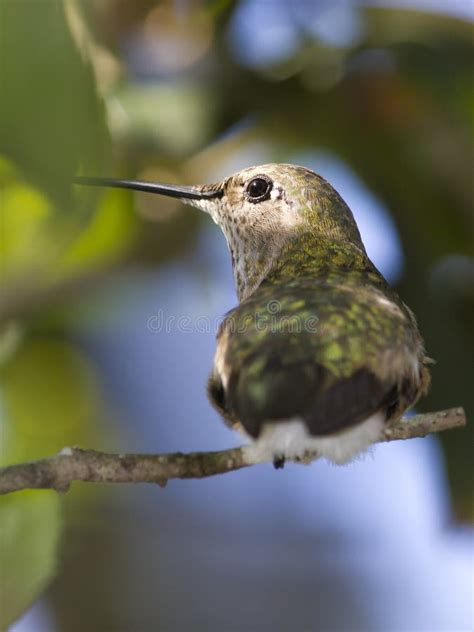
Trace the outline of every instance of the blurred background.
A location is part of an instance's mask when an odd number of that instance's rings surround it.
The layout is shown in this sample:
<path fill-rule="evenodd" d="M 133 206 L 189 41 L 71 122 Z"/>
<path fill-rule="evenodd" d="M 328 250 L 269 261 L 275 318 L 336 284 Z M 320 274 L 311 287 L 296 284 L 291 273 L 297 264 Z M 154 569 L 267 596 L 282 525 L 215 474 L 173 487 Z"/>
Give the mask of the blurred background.
<path fill-rule="evenodd" d="M 330 181 L 352 207 L 370 257 L 416 313 L 429 355 L 435 359 L 431 393 L 419 403 L 419 412 L 463 405 L 469 415 L 473 408 L 474 295 L 473 130 L 473 3 L 469 0 L 293 0 L 193 0 L 0 0 L 0 247 L 1 259 L 0 336 L 0 455 L 2 465 L 53 454 L 68 444 L 113 451 L 179 451 L 222 449 L 240 443 L 223 425 L 206 400 L 205 384 L 214 353 L 216 320 L 237 303 L 225 240 L 209 219 L 173 200 L 119 191 L 73 190 L 70 179 L 77 173 L 187 183 L 213 182 L 245 166 L 268 162 L 295 162 L 315 169 Z M 14 622 L 13 632 L 154 631 L 404 631 L 473 630 L 473 423 L 466 428 L 430 438 L 377 446 L 371 455 L 340 469 L 321 462 L 307 468 L 290 464 L 278 473 L 269 464 L 202 481 L 171 481 L 167 488 L 75 485 L 64 498 L 48 491 L 18 493 L 0 500 L 0 630 Z"/>

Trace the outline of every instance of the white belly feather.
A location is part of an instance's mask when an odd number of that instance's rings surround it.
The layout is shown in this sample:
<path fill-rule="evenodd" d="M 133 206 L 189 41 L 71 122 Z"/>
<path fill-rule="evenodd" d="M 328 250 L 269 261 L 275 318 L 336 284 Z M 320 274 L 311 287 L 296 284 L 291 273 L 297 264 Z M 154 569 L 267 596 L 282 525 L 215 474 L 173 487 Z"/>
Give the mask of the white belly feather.
<path fill-rule="evenodd" d="M 366 451 L 369 446 L 381 438 L 385 420 L 385 416 L 381 411 L 370 416 L 363 422 L 335 434 L 317 437 L 310 435 L 303 421 L 299 419 L 293 419 L 282 422 L 265 424 L 259 437 L 244 449 L 246 457 L 250 462 L 266 462 L 274 458 L 283 456 L 287 459 L 310 460 L 317 458 L 324 458 L 336 464 L 343 464 L 348 462 L 358 455 Z"/>

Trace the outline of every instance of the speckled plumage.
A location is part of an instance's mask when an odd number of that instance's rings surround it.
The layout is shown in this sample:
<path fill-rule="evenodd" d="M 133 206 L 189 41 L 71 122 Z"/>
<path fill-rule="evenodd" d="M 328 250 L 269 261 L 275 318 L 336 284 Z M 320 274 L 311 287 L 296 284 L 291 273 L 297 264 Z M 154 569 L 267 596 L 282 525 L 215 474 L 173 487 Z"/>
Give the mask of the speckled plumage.
<path fill-rule="evenodd" d="M 218 203 L 205 201 L 205 207 L 224 231 L 231 253 L 240 304 L 227 315 L 220 329 L 214 369 L 209 382 L 210 398 L 226 420 L 256 440 L 265 426 L 302 418 L 312 437 L 336 435 L 381 411 L 386 421 L 397 418 L 427 390 L 429 378 L 422 341 L 413 315 L 392 290 L 367 256 L 351 212 L 340 196 L 324 179 L 307 169 L 290 165 L 264 165 L 239 172 L 222 183 L 223 194 Z M 258 204 L 246 202 L 243 191 L 247 181 L 263 173 L 273 180 L 274 196 Z"/>
<path fill-rule="evenodd" d="M 210 400 L 229 424 L 253 438 L 251 461 L 272 458 L 278 467 L 288 458 L 303 460 L 313 453 L 339 463 L 347 462 L 379 438 L 384 424 L 400 417 L 428 388 L 430 378 L 423 343 L 414 317 L 368 258 L 351 211 L 330 184 L 309 169 L 292 165 L 272 164 L 245 169 L 216 184 L 191 187 L 101 178 L 81 178 L 79 183 L 122 187 L 177 197 L 210 214 L 223 231 L 230 250 L 235 281 L 240 304 L 226 316 L 219 331 L 214 366 L 208 385 Z"/>

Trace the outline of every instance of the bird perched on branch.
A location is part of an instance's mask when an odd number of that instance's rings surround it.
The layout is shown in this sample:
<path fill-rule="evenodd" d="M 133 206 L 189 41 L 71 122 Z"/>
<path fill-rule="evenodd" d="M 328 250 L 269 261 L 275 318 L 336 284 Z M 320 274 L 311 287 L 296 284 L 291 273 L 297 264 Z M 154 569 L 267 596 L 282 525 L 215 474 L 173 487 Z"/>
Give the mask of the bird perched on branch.
<path fill-rule="evenodd" d="M 239 305 L 225 316 L 217 337 L 217 349 L 208 387 L 209 398 L 228 424 L 251 438 L 251 459 L 273 460 L 275 467 L 282 467 L 286 459 L 305 460 L 320 456 L 339 464 L 347 462 L 380 438 L 385 425 L 399 418 L 428 388 L 430 378 L 423 343 L 413 315 L 368 258 L 351 211 L 331 185 L 308 168 L 285 164 L 270 164 L 244 169 L 216 184 L 189 187 L 100 178 L 78 178 L 77 183 L 128 188 L 177 197 L 209 214 L 224 232 L 231 255 Z"/>

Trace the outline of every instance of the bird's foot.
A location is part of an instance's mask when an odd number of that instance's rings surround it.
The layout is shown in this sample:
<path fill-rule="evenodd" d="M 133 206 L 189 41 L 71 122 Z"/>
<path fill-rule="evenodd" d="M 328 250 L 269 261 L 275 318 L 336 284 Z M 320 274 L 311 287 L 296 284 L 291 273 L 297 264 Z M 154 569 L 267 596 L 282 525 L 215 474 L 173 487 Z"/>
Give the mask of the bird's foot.
<path fill-rule="evenodd" d="M 285 464 L 285 456 L 281 455 L 274 455 L 273 460 L 273 464 L 275 469 L 283 469 Z"/>

